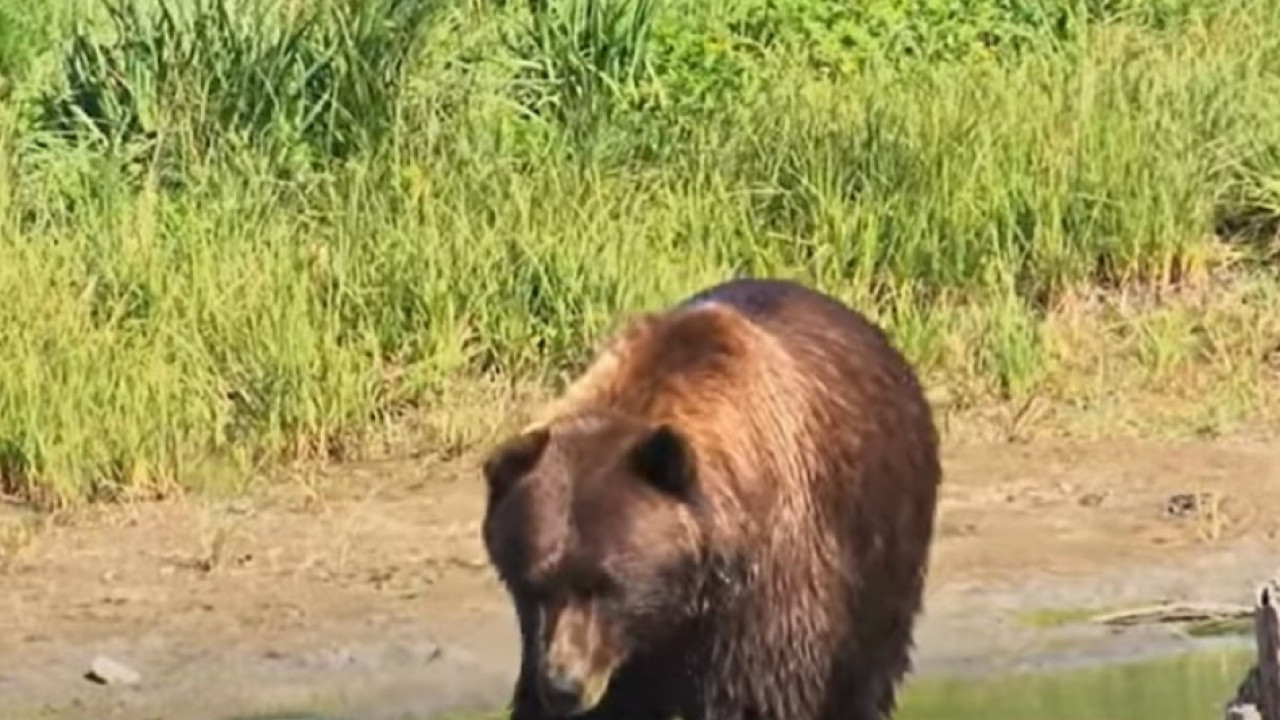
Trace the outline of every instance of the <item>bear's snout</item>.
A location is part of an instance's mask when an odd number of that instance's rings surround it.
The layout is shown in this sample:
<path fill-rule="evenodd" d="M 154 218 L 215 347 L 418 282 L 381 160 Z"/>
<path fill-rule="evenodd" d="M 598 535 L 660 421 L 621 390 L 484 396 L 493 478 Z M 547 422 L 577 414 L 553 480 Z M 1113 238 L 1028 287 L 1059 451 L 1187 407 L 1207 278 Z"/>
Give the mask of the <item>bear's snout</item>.
<path fill-rule="evenodd" d="M 585 713 L 595 708 L 602 700 L 619 658 L 604 626 L 603 619 L 593 602 L 568 603 L 546 617 L 548 633 L 538 685 L 544 707 L 551 715 L 568 716 Z"/>
<path fill-rule="evenodd" d="M 540 676 L 540 691 L 543 705 L 551 716 L 568 716 L 578 714 L 586 709 L 583 705 L 584 685 L 580 679 L 557 668 L 550 668 Z"/>

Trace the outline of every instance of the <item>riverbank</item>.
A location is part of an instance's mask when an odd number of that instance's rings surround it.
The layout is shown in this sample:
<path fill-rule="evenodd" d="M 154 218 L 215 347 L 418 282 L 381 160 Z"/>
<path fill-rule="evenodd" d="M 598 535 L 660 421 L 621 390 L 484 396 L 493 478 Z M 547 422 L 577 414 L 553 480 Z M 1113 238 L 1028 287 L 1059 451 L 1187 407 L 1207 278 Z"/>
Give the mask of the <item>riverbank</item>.
<path fill-rule="evenodd" d="M 1 513 L 0 612 L 10 621 L 0 625 L 0 716 L 7 718 L 216 720 L 243 715 L 303 710 L 371 720 L 491 708 L 504 702 L 516 666 L 516 640 L 505 599 L 484 562 L 477 527 L 482 507 L 471 456 L 447 461 L 402 459 L 309 470 L 234 496 L 85 509 L 48 516 L 10 508 Z M 1172 600 L 1248 603 L 1253 586 L 1268 575 L 1280 544 L 1280 450 L 1262 437 L 1171 441 L 952 443 L 945 454 L 947 477 L 925 616 L 919 629 L 918 677 L 1067 668 L 1191 649 L 1198 643 L 1168 625 L 1117 629 L 1068 621 L 1083 612 Z M 142 676 L 137 686 L 99 686 L 81 677 L 99 653 L 126 664 Z"/>

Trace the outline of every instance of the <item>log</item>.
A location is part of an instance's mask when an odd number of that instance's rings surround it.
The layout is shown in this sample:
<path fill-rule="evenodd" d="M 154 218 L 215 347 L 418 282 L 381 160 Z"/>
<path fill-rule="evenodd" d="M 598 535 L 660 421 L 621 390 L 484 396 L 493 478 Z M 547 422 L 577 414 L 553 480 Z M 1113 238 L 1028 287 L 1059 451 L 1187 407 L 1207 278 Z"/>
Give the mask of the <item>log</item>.
<path fill-rule="evenodd" d="M 1259 589 L 1255 599 L 1254 619 L 1257 660 L 1238 687 L 1235 696 L 1226 706 L 1223 716 L 1228 720 L 1280 720 L 1280 581 L 1273 580 Z"/>
<path fill-rule="evenodd" d="M 1091 623 L 1120 626 L 1147 623 L 1180 623 L 1239 618 L 1256 616 L 1256 608 L 1244 605 L 1209 603 L 1191 603 L 1173 602 L 1126 609 L 1094 615 L 1088 619 Z"/>

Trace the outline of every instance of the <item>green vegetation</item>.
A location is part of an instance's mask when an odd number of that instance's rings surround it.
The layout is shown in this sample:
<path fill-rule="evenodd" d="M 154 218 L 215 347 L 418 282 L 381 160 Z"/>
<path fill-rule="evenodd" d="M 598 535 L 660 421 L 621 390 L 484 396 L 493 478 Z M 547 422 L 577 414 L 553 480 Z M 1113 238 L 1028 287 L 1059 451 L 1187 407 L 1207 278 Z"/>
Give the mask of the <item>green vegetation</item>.
<path fill-rule="evenodd" d="M 1276 408 L 1274 349 L 1280 338 L 1280 285 L 1274 280 L 1274 238 L 1280 211 L 1280 4 L 1275 0 L 890 0 L 855 4 L 802 0 L 530 0 L 310 0 L 260 4 L 222 0 L 0 1 L 0 473 L 4 491 L 44 503 L 155 494 L 182 485 L 210 455 L 258 464 L 307 453 L 355 453 L 392 419 L 428 411 L 433 442 L 468 443 L 501 420 L 484 388 L 540 386 L 575 366 L 622 313 L 664 305 L 696 287 L 742 273 L 800 277 L 857 304 L 887 325 L 953 412 L 992 404 L 1023 408 L 1036 398 L 1072 417 L 1071 431 L 1213 430 Z"/>

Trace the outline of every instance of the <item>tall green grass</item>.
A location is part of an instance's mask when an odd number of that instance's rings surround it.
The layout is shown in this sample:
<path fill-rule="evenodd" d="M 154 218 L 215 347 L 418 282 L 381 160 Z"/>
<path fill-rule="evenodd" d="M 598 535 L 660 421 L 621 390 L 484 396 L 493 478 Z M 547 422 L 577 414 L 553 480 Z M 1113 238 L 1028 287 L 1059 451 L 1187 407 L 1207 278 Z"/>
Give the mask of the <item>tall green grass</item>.
<path fill-rule="evenodd" d="M 716 2 L 627 0 L 515 3 L 325 0 L 259 6 L 227 0 L 121 0 L 57 18 L 54 33 L 0 41 L 0 68 L 13 67 L 14 89 L 0 107 L 0 473 L 4 490 L 48 504 L 161 492 L 182 485 L 212 452 L 264 461 L 352 449 L 379 420 L 412 408 L 447 407 L 477 378 L 542 381 L 577 364 L 621 314 L 663 305 L 700 286 L 742 273 L 796 276 L 840 295 L 884 322 L 933 382 L 960 387 L 971 400 L 1029 397 L 1070 364 L 1043 334 L 1056 307 L 1085 288 L 1170 287 L 1211 267 L 1227 226 L 1264 237 L 1280 214 L 1280 9 L 1275 0 L 1080 2 L 885 2 L 859 6 L 803 0 Z M 1189 347 L 1179 358 L 1254 358 L 1269 326 L 1242 346 Z M 0 17 L 17 11 L 17 0 L 0 0 Z"/>

